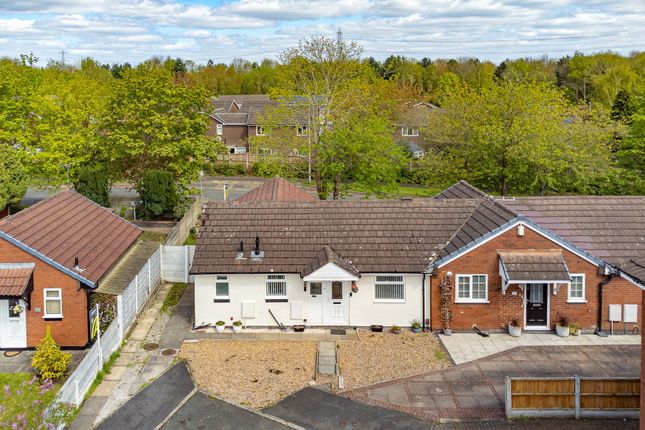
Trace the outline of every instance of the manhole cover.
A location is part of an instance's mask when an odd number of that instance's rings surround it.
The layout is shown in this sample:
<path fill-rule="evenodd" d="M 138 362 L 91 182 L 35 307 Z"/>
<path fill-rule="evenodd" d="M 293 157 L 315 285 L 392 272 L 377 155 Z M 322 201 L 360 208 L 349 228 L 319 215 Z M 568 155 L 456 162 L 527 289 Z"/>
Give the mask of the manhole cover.
<path fill-rule="evenodd" d="M 147 351 L 151 351 L 156 349 L 160 346 L 156 343 L 147 343 L 143 345 L 143 349 Z"/>
<path fill-rule="evenodd" d="M 346 335 L 346 330 L 344 329 L 331 329 L 330 332 L 333 335 Z"/>
<path fill-rule="evenodd" d="M 171 356 L 176 354 L 178 352 L 174 349 L 170 348 L 168 349 L 166 349 L 161 352 L 161 355 L 166 356 Z"/>
<path fill-rule="evenodd" d="M 21 351 L 4 351 L 4 354 L 2 354 L 6 357 L 14 357 L 20 354 Z"/>

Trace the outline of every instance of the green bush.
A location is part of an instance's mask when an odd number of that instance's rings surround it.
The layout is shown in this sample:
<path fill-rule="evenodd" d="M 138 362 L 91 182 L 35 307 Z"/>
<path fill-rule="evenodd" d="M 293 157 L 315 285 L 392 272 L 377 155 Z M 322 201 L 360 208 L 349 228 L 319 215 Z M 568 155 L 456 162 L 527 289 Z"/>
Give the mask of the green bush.
<path fill-rule="evenodd" d="M 228 162 L 217 162 L 219 163 L 214 163 L 209 166 L 209 174 L 217 176 L 242 176 L 247 174 L 246 170 L 243 164 L 235 164 Z"/>
<path fill-rule="evenodd" d="M 173 175 L 169 172 L 158 170 L 148 170 L 143 177 L 142 188 L 140 192 L 146 212 L 150 215 L 157 217 L 165 214 L 172 213 L 179 202 L 179 195 L 177 191 L 177 187 Z"/>
<path fill-rule="evenodd" d="M 46 331 L 45 337 L 40 341 L 32 358 L 32 367 L 37 371 L 41 378 L 45 379 L 56 380 L 62 377 L 65 373 L 71 361 L 71 354 L 63 352 L 54 340 L 51 334 L 50 326 L 48 324 Z"/>
<path fill-rule="evenodd" d="M 98 204 L 105 207 L 109 207 L 110 203 L 109 199 L 110 187 L 110 181 L 105 167 L 99 165 L 94 166 L 89 166 L 81 168 L 77 179 L 74 185 L 77 192 Z"/>

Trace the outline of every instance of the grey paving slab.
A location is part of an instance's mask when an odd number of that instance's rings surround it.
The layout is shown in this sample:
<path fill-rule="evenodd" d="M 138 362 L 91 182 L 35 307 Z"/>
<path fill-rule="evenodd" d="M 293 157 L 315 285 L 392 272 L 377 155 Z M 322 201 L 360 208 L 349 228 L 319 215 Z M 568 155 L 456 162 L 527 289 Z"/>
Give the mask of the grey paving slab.
<path fill-rule="evenodd" d="M 482 430 L 505 429 L 530 430 L 541 430 L 545 429 L 560 430 L 636 430 L 640 427 L 638 420 L 610 420 L 604 419 L 594 420 L 548 419 L 537 419 L 508 421 L 500 419 L 492 420 L 481 420 L 465 422 L 452 422 L 438 423 L 432 428 L 435 430 Z"/>
<path fill-rule="evenodd" d="M 383 430 L 398 429 L 405 430 L 432 429 L 432 423 L 407 414 L 358 402 L 313 388 L 306 388 L 286 398 L 264 412 L 284 419 L 312 430 L 336 430 L 340 429 L 365 430 Z"/>
<path fill-rule="evenodd" d="M 93 395 L 83 403 L 83 407 L 71 425 L 69 430 L 86 430 L 92 428 L 96 417 L 104 405 L 108 397 Z"/>

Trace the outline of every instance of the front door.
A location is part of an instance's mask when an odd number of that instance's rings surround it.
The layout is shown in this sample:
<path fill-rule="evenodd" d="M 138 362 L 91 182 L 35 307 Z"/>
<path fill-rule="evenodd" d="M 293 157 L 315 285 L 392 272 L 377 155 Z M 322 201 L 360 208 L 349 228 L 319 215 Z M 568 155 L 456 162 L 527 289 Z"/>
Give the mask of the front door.
<path fill-rule="evenodd" d="M 547 327 L 548 323 L 547 319 L 548 313 L 548 284 L 526 284 L 526 327 Z"/>
<path fill-rule="evenodd" d="M 26 308 L 24 300 L 13 299 L 0 300 L 0 348 L 6 349 L 15 348 L 26 348 Z"/>
<path fill-rule="evenodd" d="M 323 282 L 309 282 L 309 291 L 310 295 L 309 302 L 309 316 L 307 322 L 310 325 L 323 325 L 323 309 L 326 304 L 325 300 L 323 296 Z"/>
<path fill-rule="evenodd" d="M 347 312 L 346 308 L 347 300 L 347 292 L 345 291 L 345 287 L 341 281 L 334 281 L 332 282 L 324 282 L 323 287 L 324 301 L 327 303 L 323 310 L 324 324 L 329 325 L 347 325 Z"/>

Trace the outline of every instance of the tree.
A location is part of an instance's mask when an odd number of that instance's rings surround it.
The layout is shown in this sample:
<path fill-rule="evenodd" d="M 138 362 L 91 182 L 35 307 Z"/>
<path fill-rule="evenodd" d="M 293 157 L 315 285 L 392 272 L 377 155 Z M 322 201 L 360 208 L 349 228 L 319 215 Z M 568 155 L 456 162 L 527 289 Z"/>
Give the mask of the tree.
<path fill-rule="evenodd" d="M 146 211 L 156 217 L 172 212 L 179 202 L 179 197 L 174 177 L 172 173 L 160 170 L 149 170 L 144 175 L 140 192 Z"/>
<path fill-rule="evenodd" d="M 60 347 L 55 341 L 51 335 L 51 330 L 48 324 L 46 328 L 46 333 L 43 339 L 37 344 L 35 353 L 32 358 L 32 367 L 37 370 L 39 376 L 44 379 L 56 380 L 62 377 L 65 373 L 71 361 L 71 354 L 61 351 Z"/>
<path fill-rule="evenodd" d="M 645 89 L 635 98 L 634 107 L 634 112 L 629 119 L 630 127 L 628 131 L 621 141 L 617 154 L 617 158 L 620 165 L 629 171 L 634 172 L 641 182 L 645 181 Z"/>
<path fill-rule="evenodd" d="M 140 188 L 145 171 L 161 169 L 171 173 L 176 181 L 183 186 L 196 178 L 206 162 L 224 149 L 223 145 L 211 137 L 207 137 L 209 100 L 201 88 L 190 88 L 184 83 L 175 81 L 171 72 L 149 62 L 124 72 L 122 78 L 116 82 L 100 127 L 101 140 L 108 153 L 106 159 L 114 175 L 128 180 Z"/>
<path fill-rule="evenodd" d="M 612 106 L 611 117 L 614 121 L 618 121 L 627 124 L 631 124 L 632 116 L 635 112 L 635 107 L 628 92 L 624 90 L 620 90 L 618 93 Z"/>
<path fill-rule="evenodd" d="M 110 187 L 110 182 L 108 174 L 104 166 L 100 165 L 94 166 L 87 166 L 80 169 L 77 180 L 74 185 L 77 192 L 88 198 L 98 204 L 105 207 L 109 207 L 110 203 L 109 199 Z"/>
<path fill-rule="evenodd" d="M 17 205 L 25 194 L 28 187 L 28 177 L 24 168 L 20 157 L 18 151 L 5 144 L 0 143 L 0 211 L 8 206 Z"/>

